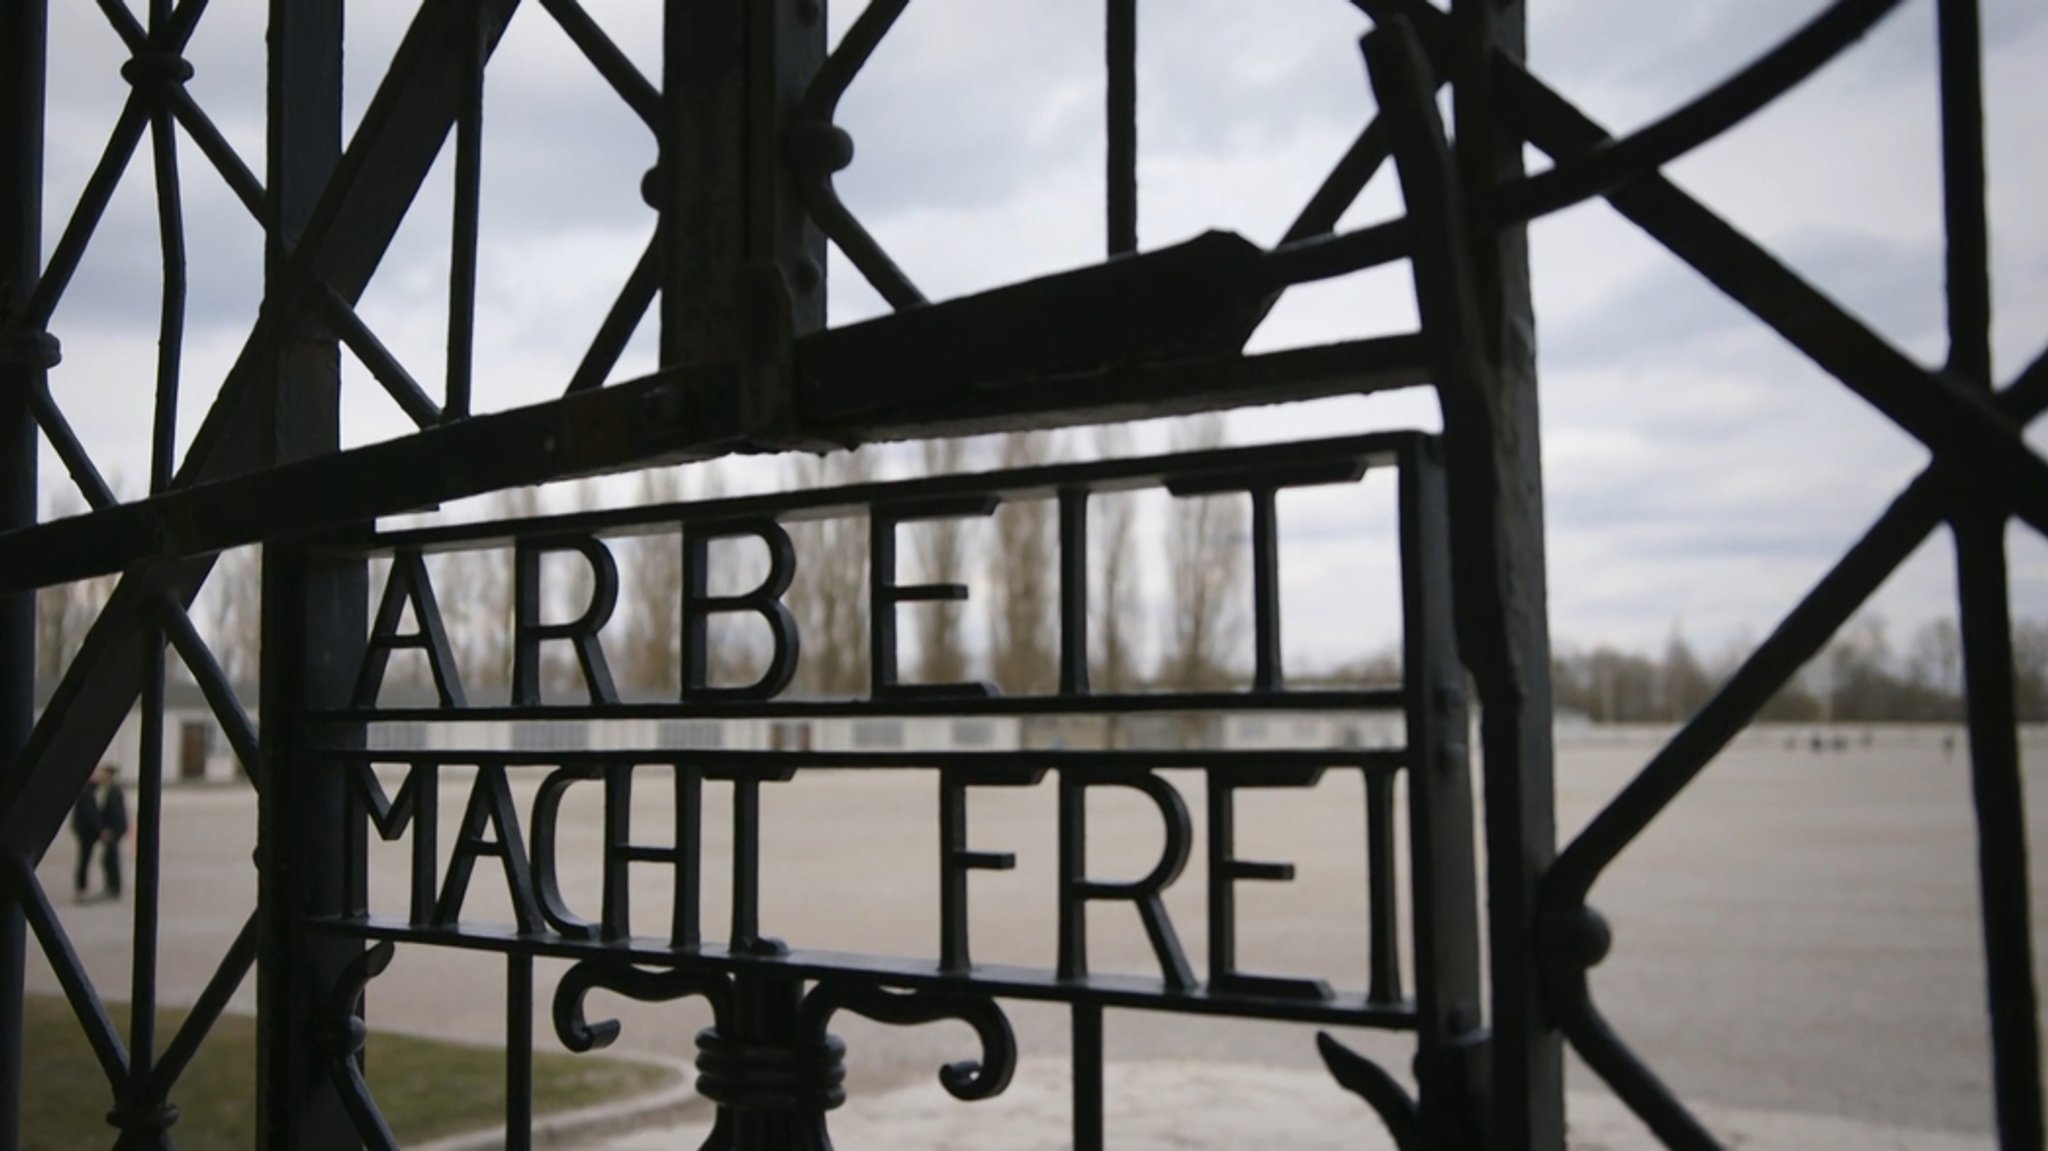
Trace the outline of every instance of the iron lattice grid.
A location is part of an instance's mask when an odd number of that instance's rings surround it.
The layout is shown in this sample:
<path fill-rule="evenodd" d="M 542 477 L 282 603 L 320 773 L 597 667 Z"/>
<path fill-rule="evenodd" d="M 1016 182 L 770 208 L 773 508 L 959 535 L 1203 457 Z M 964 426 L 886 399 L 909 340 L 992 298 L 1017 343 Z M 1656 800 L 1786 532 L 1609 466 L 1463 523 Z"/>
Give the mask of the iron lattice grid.
<path fill-rule="evenodd" d="M 1585 901 L 1594 881 L 1917 546 L 1945 522 L 1956 538 L 1999 1134 L 2008 1149 L 2043 1145 L 2004 535 L 2009 518 L 2048 529 L 2048 471 L 2020 434 L 2048 403 L 2048 360 L 1997 389 L 1991 379 L 1979 17 L 1973 0 L 1940 0 L 1938 27 L 1950 352 L 1939 368 L 1915 363 L 1657 172 L 1786 93 L 1898 6 L 1897 0 L 1841 0 L 1749 67 L 1651 126 L 1616 140 L 1521 66 L 1522 3 L 1359 0 L 1378 26 L 1365 47 L 1380 110 L 1273 251 L 1221 243 L 1147 255 L 933 308 L 834 194 L 830 175 L 848 156 L 832 111 L 908 0 L 874 0 L 827 55 L 815 6 L 672 5 L 662 85 L 641 74 L 572 0 L 539 1 L 674 160 L 648 190 L 664 221 L 559 402 L 470 418 L 481 75 L 515 0 L 425 0 L 357 135 L 339 138 L 339 0 L 272 4 L 270 149 L 260 178 L 188 95 L 182 50 L 207 8 L 203 0 L 98 5 L 131 53 L 128 106 L 48 262 L 41 255 L 45 2 L 0 8 L 0 280 L 0 437 L 4 437 L 0 732 L 15 761 L 0 785 L 0 841 L 9 881 L 0 916 L 0 992 L 18 1020 L 24 923 L 38 935 L 109 1078 L 124 1132 L 150 1139 L 177 1076 L 250 966 L 272 987 L 347 991 L 352 972 L 274 943 L 314 894 L 268 862 L 259 905 L 183 1029 L 158 1052 L 152 1024 L 160 757 L 142 764 L 133 1029 L 123 1044 L 32 871 L 117 724 L 140 697 L 146 730 L 161 728 L 166 644 L 194 671 L 262 794 L 266 840 L 297 829 L 312 859 L 337 798 L 271 771 L 306 745 L 307 713 L 334 695 L 307 655 L 324 643 L 360 641 L 361 585 L 293 541 L 423 504 L 546 479 L 765 448 L 1049 425 L 1432 385 L 1444 409 L 1460 650 L 1484 705 L 1492 1026 L 1487 1138 L 1494 1147 L 1561 1146 L 1560 1032 L 1670 1146 L 1713 1147 L 1714 1140 L 1600 1016 L 1586 974 L 1605 952 L 1608 931 Z M 1540 504 L 1524 222 L 1596 195 L 1931 451 L 1934 460 L 1625 790 L 1577 838 L 1553 854 Z M 116 185 L 146 132 L 155 151 L 165 287 L 149 495 L 118 503 L 48 387 L 59 346 L 47 328 Z M 176 134 L 182 131 L 264 228 L 269 246 L 262 314 L 182 464 L 172 464 L 185 288 Z M 450 133 L 458 155 L 450 358 L 439 403 L 354 314 L 354 305 Z M 1412 267 L 1422 324 L 1416 334 L 1258 357 L 1191 338 L 1190 330 L 1235 332 L 1288 285 L 1405 259 Z M 244 715 L 186 613 L 220 548 L 269 540 L 262 724 Z M 264 1010 L 267 1140 L 324 1145 L 358 1093 L 308 1085 L 296 1071 L 322 1040 L 305 997 Z M 123 580 L 41 718 L 33 715 L 33 588 L 115 571 Z M 1134 0 L 1107 2 L 1110 254 L 1136 251 Z M 331 427 L 344 345 L 421 428 L 389 443 L 341 452 Z M 822 330 L 821 246 L 829 237 L 900 315 L 837 331 Z M 46 438 L 93 508 L 72 520 L 36 523 L 37 437 Z M 1342 212 L 1391 158 L 1411 213 L 1389 224 L 1336 234 Z M 665 371 L 641 381 L 599 386 L 658 297 Z M 1049 350 L 988 338 L 1021 313 L 1069 335 Z M 21 1089 L 20 1035 L 0 1035 L 0 1100 Z M 1149 292 L 1171 301 L 1164 314 L 1130 315 L 1102 305 Z M 1431 93 L 1452 85 L 1456 143 L 1450 143 Z M 1520 168 L 1525 140 L 1558 162 L 1534 177 Z M 688 36 L 721 16 L 737 40 Z M 711 269 L 696 289 L 668 269 Z"/>

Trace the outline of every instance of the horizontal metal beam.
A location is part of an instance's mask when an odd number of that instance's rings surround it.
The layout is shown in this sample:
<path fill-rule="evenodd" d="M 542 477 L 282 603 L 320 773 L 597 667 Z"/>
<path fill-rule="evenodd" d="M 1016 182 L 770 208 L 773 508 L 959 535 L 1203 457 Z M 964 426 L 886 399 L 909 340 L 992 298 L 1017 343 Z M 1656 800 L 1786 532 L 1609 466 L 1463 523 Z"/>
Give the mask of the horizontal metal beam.
<path fill-rule="evenodd" d="M 674 464 L 762 446 L 742 407 L 740 368 L 718 365 L 666 371 L 635 381 L 426 430 L 391 441 L 169 491 L 147 499 L 0 535 L 0 590 L 41 586 L 234 547 L 281 535 L 302 536 L 514 486 L 657 464 Z M 863 379 L 819 388 L 797 427 L 770 431 L 787 442 L 833 435 L 845 442 L 1186 412 L 1414 385 L 1426 381 L 1419 340 L 1393 337 L 1251 358 L 1233 356 L 1134 364 L 971 389 L 929 376 L 895 391 L 862 383 L 892 380 L 919 361 L 915 342 L 891 345 L 902 358 L 891 365 L 874 354 L 859 364 Z M 799 359 L 812 349 L 829 364 L 837 331 L 800 340 Z"/>
<path fill-rule="evenodd" d="M 678 524 L 773 520 L 786 523 L 858 514 L 871 506 L 922 506 L 993 496 L 1008 501 L 1052 498 L 1069 491 L 1108 494 L 1170 485 L 1178 494 L 1192 494 L 1199 481 L 1212 481 L 1214 491 L 1244 491 L 1241 478 L 1248 474 L 1300 481 L 1303 471 L 1313 471 L 1334 483 L 1356 480 L 1373 468 L 1402 466 L 1427 449 L 1432 437 L 1420 432 L 1394 431 L 1314 440 L 1030 466 L 586 510 L 564 513 L 392 529 L 329 538 L 331 547 L 379 554 L 405 547 L 427 553 L 512 546 L 517 538 L 555 537 L 581 534 L 607 538 L 673 532 Z"/>
<path fill-rule="evenodd" d="M 696 700 L 583 704 L 351 707 L 325 713 L 325 717 L 339 722 L 404 723 L 455 725 L 497 722 L 546 723 L 599 723 L 634 720 L 822 719 L 860 717 L 1073 716 L 1264 712 L 1398 713 L 1406 702 L 1399 686 L 1268 691 L 1142 692 L 1093 694 L 899 696 L 752 700 Z M 915 753 L 889 752 L 895 766 L 912 767 L 921 762 Z M 1327 763 L 1343 763 L 1350 752 L 1324 752 Z M 837 764 L 851 753 L 830 753 Z M 698 751 L 677 752 L 699 761 Z M 1170 759 L 1195 753 L 1173 753 Z"/>
<path fill-rule="evenodd" d="M 1015 377 L 968 387 L 904 387 L 891 391 L 818 388 L 804 402 L 805 423 L 815 429 L 846 428 L 860 442 L 975 434 L 1144 419 L 1417 387 L 1431 382 L 1420 337 L 1404 334 L 1249 356 L 1231 354 L 1110 363 L 1106 366 Z"/>
<path fill-rule="evenodd" d="M 1677 159 L 1737 126 L 1806 80 L 1864 36 L 1903 2 L 1899 0 L 1839 0 L 1763 56 L 1700 96 L 1627 137 L 1595 148 L 1581 156 L 1496 190 L 1490 210 L 1498 222 L 1530 220 L 1605 193 Z"/>
<path fill-rule="evenodd" d="M 308 922 L 307 931 L 320 936 L 382 940 L 491 953 L 577 960 L 593 958 L 703 973 L 776 972 L 799 978 L 829 978 L 844 986 L 862 980 L 881 986 L 908 989 L 960 987 L 961 976 L 939 971 L 933 961 L 831 951 L 797 950 L 773 955 L 711 943 L 680 953 L 666 940 L 589 941 L 469 924 L 458 927 L 413 927 L 404 921 L 372 916 L 360 919 L 324 919 Z M 1170 989 L 1159 977 L 1094 972 L 1082 979 L 1062 978 L 1047 970 L 1004 964 L 976 964 L 972 988 L 999 998 L 1081 1004 L 1215 1017 L 1267 1019 L 1405 1031 L 1416 1028 L 1412 1003 L 1375 1003 L 1360 992 L 1340 991 L 1328 999 L 1291 998 L 1249 993 L 1225 993 L 1207 989 Z"/>

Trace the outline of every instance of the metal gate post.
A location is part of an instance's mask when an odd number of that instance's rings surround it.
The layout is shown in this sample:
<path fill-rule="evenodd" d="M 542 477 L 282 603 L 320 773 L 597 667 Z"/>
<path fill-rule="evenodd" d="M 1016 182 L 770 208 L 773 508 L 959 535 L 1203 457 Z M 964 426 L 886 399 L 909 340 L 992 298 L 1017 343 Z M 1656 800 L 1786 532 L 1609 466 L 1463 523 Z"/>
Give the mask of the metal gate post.
<path fill-rule="evenodd" d="M 722 360 L 745 366 L 741 397 L 756 434 L 787 420 L 793 400 L 784 340 L 822 327 L 825 320 L 824 236 L 805 212 L 791 160 L 796 112 L 826 56 L 825 0 L 668 0 L 665 17 L 661 156 L 646 191 L 660 214 L 661 358 L 664 365 Z M 823 1112 L 837 1102 L 838 1059 L 828 1038 L 804 1035 L 799 1021 L 802 981 L 770 972 L 739 971 L 734 976 L 731 1034 L 710 1030 L 699 1037 L 700 1089 L 721 1104 L 721 1126 L 738 1151 L 824 1145 Z M 736 876 L 751 872 L 758 841 L 757 780 L 736 781 Z M 774 953 L 780 944 L 758 938 L 753 917 L 758 888 L 750 878 L 736 883 L 733 947 Z M 831 141 L 807 138 L 800 145 L 814 148 Z"/>
<path fill-rule="evenodd" d="M 1526 226 L 1489 220 L 1490 191 L 1524 175 L 1522 137 L 1502 115 L 1507 104 L 1495 81 L 1502 61 L 1522 61 L 1526 50 L 1527 0 L 1452 0 L 1455 157 L 1466 198 L 1480 352 L 1491 425 L 1490 458 L 1479 471 L 1490 490 L 1470 492 L 1474 504 L 1484 503 L 1487 604 L 1459 603 L 1458 618 L 1498 630 L 1491 637 L 1460 636 L 1480 692 L 1490 919 L 1489 938 L 1494 1042 L 1492 1146 L 1530 1151 L 1556 1151 L 1564 1146 L 1562 1038 L 1546 1017 L 1537 929 L 1537 885 L 1556 853 L 1549 639 L 1534 319 Z"/>
<path fill-rule="evenodd" d="M 316 769 L 305 748 L 309 712 L 346 704 L 367 632 L 366 574 L 363 560 L 325 557 L 298 542 L 265 546 L 262 581 L 261 706 L 262 762 L 259 809 L 259 906 L 262 924 L 258 963 L 260 1140 L 264 1148 L 341 1149 L 361 1146 L 328 1068 L 342 1039 L 321 1016 L 348 961 L 361 951 L 361 943 L 315 936 L 299 929 L 304 920 L 345 911 L 345 795 L 341 773 Z M 341 153 L 342 0 L 273 0 L 270 8 L 269 209 L 266 278 L 274 286 Z M 273 384 L 249 402 L 267 405 L 264 422 L 271 434 L 263 465 L 275 465 L 339 449 L 340 360 L 335 337 L 311 310 L 276 318 Z"/>
<path fill-rule="evenodd" d="M 1465 674 L 1458 657 L 1451 599 L 1451 562 L 1444 465 L 1432 446 L 1417 448 L 1401 469 L 1399 479 L 1406 725 L 1407 733 L 1417 1028 L 1418 1127 L 1424 1144 L 1436 1151 L 1476 1151 L 1483 1143 L 1487 1042 L 1482 1020 L 1478 887 Z"/>
<path fill-rule="evenodd" d="M 40 274 L 47 0 L 11 0 L 0 7 L 0 530 L 33 525 L 37 517 L 38 439 L 30 408 L 31 389 L 40 387 L 56 346 L 41 333 L 16 331 L 10 326 L 16 309 L 25 306 Z M 29 590 L 0 596 L 0 763 L 6 771 L 22 770 L 18 760 L 34 721 L 35 591 Z M 22 1039 L 25 930 L 21 911 L 11 892 L 0 888 L 0 1151 L 13 1151 L 18 1145 L 23 1052 Z"/>
<path fill-rule="evenodd" d="M 758 366 L 764 330 L 801 334 L 821 328 L 825 321 L 825 246 L 823 234 L 806 214 L 791 158 L 793 147 L 831 150 L 824 138 L 797 140 L 792 130 L 799 106 L 826 56 L 824 0 L 670 0 L 666 11 L 661 159 L 646 189 L 661 218 L 661 359 L 664 365 L 723 360 Z M 775 397 L 749 396 L 747 404 L 773 404 Z M 784 316 L 763 314 L 778 303 Z M 811 124 L 815 134 L 837 130 Z"/>

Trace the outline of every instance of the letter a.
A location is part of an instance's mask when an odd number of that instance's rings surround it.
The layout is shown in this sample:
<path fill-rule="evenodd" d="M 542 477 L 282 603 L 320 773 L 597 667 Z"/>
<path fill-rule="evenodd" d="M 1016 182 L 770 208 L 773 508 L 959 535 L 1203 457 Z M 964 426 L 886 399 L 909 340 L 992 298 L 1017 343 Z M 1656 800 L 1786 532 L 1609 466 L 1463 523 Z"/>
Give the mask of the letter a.
<path fill-rule="evenodd" d="M 404 648 L 418 648 L 425 651 L 441 704 L 449 708 L 466 707 L 464 694 L 426 567 L 418 550 L 409 547 L 393 553 L 392 567 L 356 683 L 353 707 L 375 708 L 391 652 Z M 408 601 L 412 606 L 419 631 L 400 634 L 397 629 Z"/>

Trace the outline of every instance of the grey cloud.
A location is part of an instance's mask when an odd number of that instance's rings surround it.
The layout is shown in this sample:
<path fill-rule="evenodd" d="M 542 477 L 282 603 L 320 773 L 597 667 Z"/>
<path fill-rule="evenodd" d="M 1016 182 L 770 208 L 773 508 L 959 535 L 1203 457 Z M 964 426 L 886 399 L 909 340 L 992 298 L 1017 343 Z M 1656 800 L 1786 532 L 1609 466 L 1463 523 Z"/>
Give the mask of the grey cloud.
<path fill-rule="evenodd" d="M 118 325 L 152 331 L 157 321 L 163 267 L 147 140 L 94 234 L 77 273 L 60 302 L 52 323 L 59 336 L 70 325 Z M 253 317 L 262 277 L 262 235 L 244 208 L 222 189 L 209 185 L 196 149 L 181 147 L 180 165 L 185 192 L 182 198 L 187 251 L 186 280 L 188 324 L 196 328 L 248 323 Z M 73 211 L 71 200 L 48 205 L 47 244 L 52 245 Z"/>
<path fill-rule="evenodd" d="M 1052 0 L 1028 7 L 912 5 L 847 95 L 839 120 L 856 138 L 856 162 L 839 180 L 847 199 L 857 207 L 896 213 L 928 207 L 963 209 L 1006 198 L 1035 176 L 1054 169 L 1101 168 L 1105 144 L 1101 5 L 1090 0 Z M 1253 141 L 1269 143 L 1336 123 L 1362 126 L 1372 110 L 1354 40 L 1365 24 L 1347 4 L 1293 4 L 1281 20 L 1263 8 L 1220 0 L 1191 0 L 1174 6 L 1171 19 L 1140 17 L 1140 159 L 1171 153 L 1223 154 Z"/>
<path fill-rule="evenodd" d="M 1768 615 L 1821 571 L 1915 467 L 1917 450 L 1684 265 L 1663 256 L 1641 274 L 1598 294 L 1591 307 L 1542 314 L 1552 543 L 1559 634 L 1663 633 L 1681 611 L 1697 643 L 1730 618 Z M 841 186 L 883 235 L 984 234 L 1049 175 L 1098 190 L 1103 149 L 1100 4 L 1093 0 L 918 0 L 846 99 L 842 115 L 859 151 Z M 1366 24 L 1343 0 L 1179 0 L 1146 7 L 1141 33 L 1141 155 L 1209 172 L 1299 132 L 1341 138 L 1371 115 L 1354 39 Z M 654 153 L 647 132 L 558 34 L 537 4 L 525 4 L 491 74 L 486 146 L 485 254 L 579 229 L 640 234 L 652 219 L 636 188 Z M 1820 1 L 1728 0 L 1684 6 L 1631 0 L 1556 0 L 1533 6 L 1535 67 L 1570 93 L 1595 91 L 1653 115 L 1716 81 L 1820 9 Z M 1793 266 L 1905 347 L 1923 348 L 1940 335 L 1940 257 L 1934 245 L 1818 231 L 1770 237 Z M 157 267 L 143 160 L 59 323 L 78 329 L 80 380 L 92 331 L 149 332 L 155 321 Z M 59 3 L 52 14 L 67 27 L 53 54 L 53 151 L 76 152 L 59 180 L 74 193 L 124 96 L 118 45 L 89 4 Z M 444 290 L 447 214 L 445 170 L 429 183 L 374 289 L 393 342 L 425 378 L 439 358 L 431 314 Z M 193 50 L 196 94 L 261 170 L 262 6 L 235 3 L 210 10 Z M 237 205 L 192 196 L 194 323 L 244 324 L 261 255 Z M 1925 84 L 1932 24 L 1925 4 L 1907 6 L 1839 65 L 1854 84 Z M 350 109 L 359 113 L 397 38 L 405 5 L 356 4 L 351 10 Z M 1053 243 L 1035 225 L 984 247 L 962 242 L 955 253 L 898 252 L 922 283 L 944 286 L 947 260 L 1002 278 L 1021 247 Z M 1307 501 L 1282 511 L 1291 547 L 1340 548 L 1356 522 L 1376 521 L 1373 500 L 1358 509 Z M 594 323 L 553 315 L 519 330 L 498 359 L 524 367 L 573 356 Z M 586 0 L 655 80 L 657 6 L 642 0 Z M 1995 53 L 2048 16 L 2037 0 L 1995 0 L 1986 7 L 1986 39 Z M 1634 436 L 1642 454 L 1609 459 L 1572 454 L 1572 434 L 1618 430 Z M 114 424 L 133 402 L 82 419 L 110 449 L 142 437 Z M 1346 627 L 1347 596 L 1318 581 L 1299 592 Z M 860 306 L 854 277 L 841 266 L 834 312 Z M 1581 256 L 1611 283 L 1624 263 L 1595 249 Z M 2027 256 L 2000 285 L 2040 277 L 2042 261 Z M 188 190 L 214 181 L 188 151 Z M 1329 427 L 1307 419 L 1274 434 L 1322 435 Z M 586 281 L 589 261 L 566 242 L 559 249 Z M 519 277 L 563 277 L 563 268 L 521 265 Z M 841 24 L 861 6 L 848 0 L 832 6 Z"/>
<path fill-rule="evenodd" d="M 1631 0 L 1574 0 L 1531 7 L 1530 60 L 1540 74 L 1568 79 L 1574 85 L 1600 86 L 1655 95 L 1668 105 L 1679 102 L 1716 83 L 1770 49 L 1829 5 L 1818 0 L 1720 0 L 1716 3 L 1646 4 Z M 1869 77 L 1894 74 L 1903 65 L 1924 72 L 1930 31 L 1909 6 L 1893 15 L 1833 65 Z"/>
<path fill-rule="evenodd" d="M 856 161 L 838 180 L 843 194 L 857 209 L 907 211 L 922 207 L 965 207 L 1007 197 L 1035 173 L 1100 155 L 1101 123 L 1100 5 L 1077 0 L 1051 0 L 1026 12 L 1009 6 L 911 5 L 849 89 L 836 119 L 855 138 Z"/>
<path fill-rule="evenodd" d="M 1756 345 L 1728 338 L 1765 330 L 1761 322 L 1674 256 L 1665 257 L 1588 308 L 1544 324 L 1539 346 L 1545 364 L 1566 369 L 1652 363 L 1680 357 L 1711 359 L 1731 368 L 1752 362 L 1747 349 Z M 1905 346 L 1925 342 L 1942 325 L 1940 252 L 1925 245 L 1842 233 L 1807 231 L 1768 245 L 1792 268 L 1883 335 Z"/>
<path fill-rule="evenodd" d="M 1820 0 L 1718 0 L 1714 3 L 1669 4 L 1624 0 L 1567 0 L 1531 6 L 1530 59 L 1536 71 L 1575 90 L 1602 87 L 1639 95 L 1659 111 L 1676 105 L 1722 80 L 1775 45 L 1830 5 Z M 1932 6 L 1907 4 L 1888 16 L 1877 28 L 1828 66 L 1828 72 L 1858 86 L 1890 86 L 1922 79 L 1932 73 L 1935 45 Z M 2048 22 L 2048 8 L 2033 0 L 1989 0 L 1982 12 L 1984 42 L 1992 55 Z"/>

